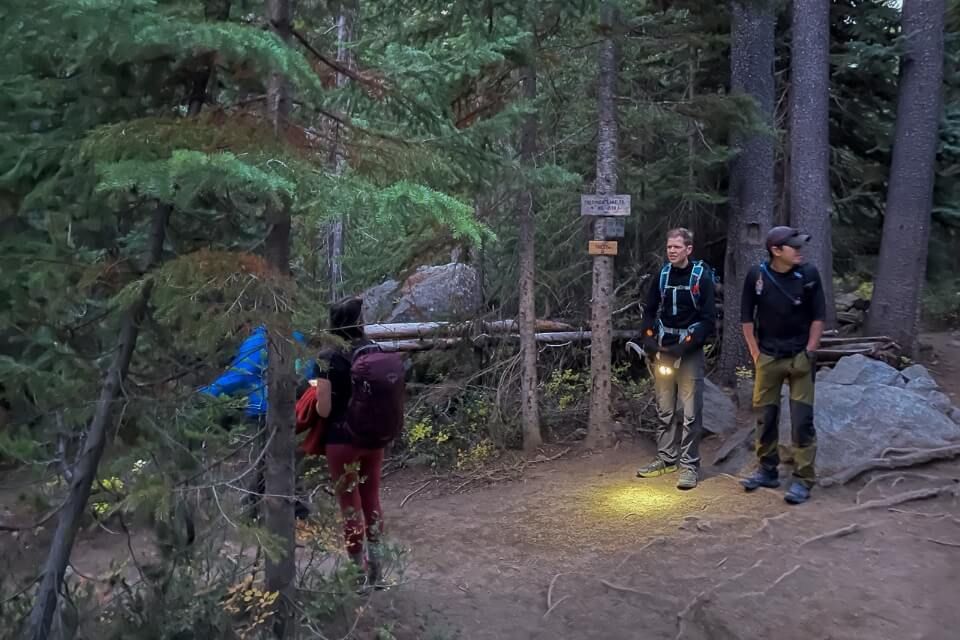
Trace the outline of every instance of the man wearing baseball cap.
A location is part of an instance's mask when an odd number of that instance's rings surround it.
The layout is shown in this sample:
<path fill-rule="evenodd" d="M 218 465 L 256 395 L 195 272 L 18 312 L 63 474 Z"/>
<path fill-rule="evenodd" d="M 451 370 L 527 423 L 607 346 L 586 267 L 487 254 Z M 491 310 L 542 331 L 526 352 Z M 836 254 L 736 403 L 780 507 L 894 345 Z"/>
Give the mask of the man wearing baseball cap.
<path fill-rule="evenodd" d="M 814 426 L 814 353 L 822 336 L 825 316 L 825 301 L 820 275 L 813 265 L 805 264 L 802 251 L 811 237 L 794 228 L 782 226 L 771 228 L 765 240 L 770 259 L 751 269 L 745 280 L 742 296 L 741 321 L 744 335 L 755 365 L 753 405 L 757 413 L 756 448 L 759 465 L 754 473 L 740 482 L 748 492 L 763 487 L 779 487 L 778 424 L 782 384 L 789 382 L 794 466 L 793 479 L 784 497 L 788 503 L 799 504 L 808 500 L 815 478 L 816 433 Z"/>

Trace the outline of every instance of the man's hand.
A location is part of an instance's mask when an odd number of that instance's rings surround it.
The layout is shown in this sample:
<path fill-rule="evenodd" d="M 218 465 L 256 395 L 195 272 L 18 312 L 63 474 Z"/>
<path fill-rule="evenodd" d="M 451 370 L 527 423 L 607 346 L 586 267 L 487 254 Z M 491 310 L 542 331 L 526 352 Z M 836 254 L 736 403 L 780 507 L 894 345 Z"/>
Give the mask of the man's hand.
<path fill-rule="evenodd" d="M 757 363 L 760 353 L 759 348 L 753 345 L 749 345 L 749 348 L 752 361 L 755 365 Z"/>
<path fill-rule="evenodd" d="M 652 356 L 656 354 L 659 350 L 659 345 L 655 337 L 649 336 L 644 336 L 641 341 L 642 347 L 648 356 Z"/>

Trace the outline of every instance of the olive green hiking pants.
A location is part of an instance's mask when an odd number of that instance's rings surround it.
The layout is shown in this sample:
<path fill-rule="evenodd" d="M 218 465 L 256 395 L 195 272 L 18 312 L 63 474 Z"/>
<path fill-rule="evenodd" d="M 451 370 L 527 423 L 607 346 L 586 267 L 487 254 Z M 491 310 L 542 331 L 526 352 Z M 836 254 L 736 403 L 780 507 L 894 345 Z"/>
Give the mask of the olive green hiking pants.
<path fill-rule="evenodd" d="M 815 478 L 816 436 L 814 424 L 814 364 L 805 353 L 785 358 L 777 358 L 761 353 L 756 362 L 753 404 L 757 417 L 755 437 L 756 452 L 762 469 L 776 471 L 780 463 L 778 448 L 781 390 L 784 382 L 789 383 L 792 438 L 794 450 L 794 477 L 809 488 L 813 486 Z"/>

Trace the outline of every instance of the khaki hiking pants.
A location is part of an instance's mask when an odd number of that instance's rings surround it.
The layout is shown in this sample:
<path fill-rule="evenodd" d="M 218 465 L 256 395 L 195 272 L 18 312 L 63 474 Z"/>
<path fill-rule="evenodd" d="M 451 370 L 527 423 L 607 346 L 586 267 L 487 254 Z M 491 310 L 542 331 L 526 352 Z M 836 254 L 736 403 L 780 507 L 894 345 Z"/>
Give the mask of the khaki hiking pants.
<path fill-rule="evenodd" d="M 755 439 L 757 457 L 762 468 L 769 471 L 777 471 L 780 461 L 778 449 L 781 390 L 784 382 L 789 383 L 792 438 L 794 449 L 794 477 L 809 488 L 815 483 L 816 434 L 814 424 L 815 367 L 806 354 L 802 352 L 792 357 L 777 358 L 761 353 L 756 362 L 753 406 L 757 416 Z"/>
<path fill-rule="evenodd" d="M 683 357 L 679 369 L 669 374 L 661 374 L 656 366 L 651 365 L 653 375 L 659 422 L 657 434 L 658 458 L 668 465 L 678 465 L 683 468 L 700 469 L 699 443 L 701 438 L 702 424 L 705 360 L 703 350 L 696 349 Z"/>

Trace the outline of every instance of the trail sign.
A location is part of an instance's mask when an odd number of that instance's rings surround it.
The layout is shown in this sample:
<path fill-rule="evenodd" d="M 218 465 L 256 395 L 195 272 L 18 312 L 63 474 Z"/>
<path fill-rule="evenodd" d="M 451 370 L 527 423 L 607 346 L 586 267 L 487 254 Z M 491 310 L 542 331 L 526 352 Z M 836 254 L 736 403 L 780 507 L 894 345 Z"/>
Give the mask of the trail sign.
<path fill-rule="evenodd" d="M 629 216 L 631 208 L 631 195 L 581 195 L 581 216 L 624 217 Z"/>
<path fill-rule="evenodd" d="M 599 241 L 593 240 L 588 242 L 588 251 L 589 255 L 600 256 L 614 256 L 618 255 L 618 243 L 615 241 Z"/>

